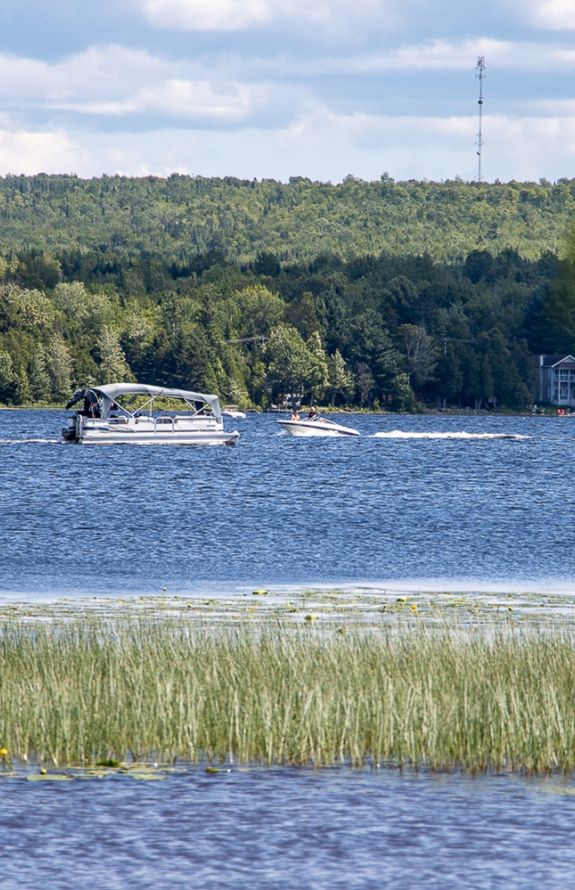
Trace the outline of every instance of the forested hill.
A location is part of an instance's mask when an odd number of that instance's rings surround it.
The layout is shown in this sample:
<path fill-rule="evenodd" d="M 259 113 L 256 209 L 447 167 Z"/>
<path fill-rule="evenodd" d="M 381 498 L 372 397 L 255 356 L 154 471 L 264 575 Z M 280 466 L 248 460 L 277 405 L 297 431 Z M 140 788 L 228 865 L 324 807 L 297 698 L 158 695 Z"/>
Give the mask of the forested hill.
<path fill-rule="evenodd" d="M 388 177 L 369 183 L 349 178 L 338 186 L 296 178 L 287 183 L 173 176 L 167 179 L 106 177 L 86 181 L 73 176 L 37 176 L 0 179 L 0 403 L 63 402 L 75 386 L 133 379 L 219 393 L 225 401 L 265 408 L 294 396 L 331 405 L 410 410 L 422 405 L 479 409 L 528 409 L 535 398 L 535 355 L 575 352 L 575 266 L 573 242 L 564 259 L 557 256 L 569 233 L 575 209 L 575 180 L 539 184 L 395 183 Z"/>
<path fill-rule="evenodd" d="M 23 251 L 112 250 L 117 254 L 144 251 L 180 262 L 194 255 L 217 251 L 229 262 L 251 262 L 260 254 L 271 253 L 282 261 L 307 260 L 323 254 L 349 259 L 361 255 L 427 255 L 435 261 L 459 263 L 474 249 L 497 254 L 509 247 L 528 260 L 559 251 L 575 213 L 575 180 L 534 183 L 467 183 L 458 180 L 442 182 L 394 181 L 385 174 L 379 181 L 368 182 L 349 177 L 337 186 L 297 177 L 284 184 L 273 180 L 254 181 L 183 176 L 130 178 L 116 176 L 85 180 L 72 175 L 7 176 L 0 179 L 0 255 Z"/>

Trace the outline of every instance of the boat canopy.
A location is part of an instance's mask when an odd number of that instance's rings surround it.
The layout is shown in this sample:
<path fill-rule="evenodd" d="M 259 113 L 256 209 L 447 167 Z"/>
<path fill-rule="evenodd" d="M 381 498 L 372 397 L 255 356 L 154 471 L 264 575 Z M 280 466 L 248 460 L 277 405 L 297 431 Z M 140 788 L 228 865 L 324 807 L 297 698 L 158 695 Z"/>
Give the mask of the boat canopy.
<path fill-rule="evenodd" d="M 174 388 L 157 386 L 138 383 L 115 383 L 77 389 L 66 406 L 67 409 L 91 393 L 102 399 L 104 403 L 103 417 L 107 416 L 109 408 L 116 400 L 125 395 L 137 395 L 148 396 L 150 400 L 160 398 L 171 398 L 183 400 L 192 405 L 199 402 L 210 407 L 216 420 L 221 420 L 221 412 L 218 395 L 208 394 Z"/>

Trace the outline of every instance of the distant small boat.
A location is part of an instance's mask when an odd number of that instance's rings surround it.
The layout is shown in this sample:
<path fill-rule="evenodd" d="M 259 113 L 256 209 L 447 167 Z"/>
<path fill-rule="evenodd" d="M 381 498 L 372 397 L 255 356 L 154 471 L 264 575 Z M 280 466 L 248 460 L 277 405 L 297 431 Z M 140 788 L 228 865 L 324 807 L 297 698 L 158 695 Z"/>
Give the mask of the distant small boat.
<path fill-rule="evenodd" d="M 225 405 L 222 409 L 222 416 L 226 416 L 235 419 L 246 419 L 246 413 L 242 411 L 235 405 Z"/>
<path fill-rule="evenodd" d="M 356 437 L 360 435 L 356 430 L 339 424 L 335 422 L 322 417 L 318 414 L 313 417 L 297 420 L 277 420 L 279 426 L 288 434 L 292 436 L 306 437 Z"/>
<path fill-rule="evenodd" d="M 83 406 L 68 418 L 68 424 L 62 430 L 62 442 L 93 445 L 106 444 L 161 445 L 236 445 L 240 433 L 225 431 L 219 401 L 216 395 L 137 383 L 116 383 L 76 390 L 66 406 L 66 410 L 81 401 Z M 183 409 L 173 410 L 174 401 L 182 403 Z M 133 396 L 141 397 L 134 403 Z"/>

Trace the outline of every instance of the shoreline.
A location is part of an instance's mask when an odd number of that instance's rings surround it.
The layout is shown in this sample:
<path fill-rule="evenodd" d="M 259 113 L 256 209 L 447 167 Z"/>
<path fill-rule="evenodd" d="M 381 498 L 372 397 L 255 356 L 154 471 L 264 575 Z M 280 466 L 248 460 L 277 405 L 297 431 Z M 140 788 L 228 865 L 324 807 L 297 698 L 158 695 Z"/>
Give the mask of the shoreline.
<path fill-rule="evenodd" d="M 369 630 L 391 624 L 430 625 L 500 626 L 502 622 L 519 626 L 535 625 L 568 628 L 575 626 L 575 589 L 571 584 L 544 589 L 527 589 L 526 585 L 514 585 L 514 589 L 491 583 L 465 590 L 460 585 L 416 586 L 406 583 L 385 586 L 372 584 L 250 587 L 218 592 L 205 589 L 194 592 L 123 593 L 71 595 L 64 592 L 40 597 L 6 592 L 0 593 L 0 623 L 42 623 L 111 620 L 118 619 L 123 623 L 147 618 L 215 626 L 286 624 L 292 626 L 313 624 L 317 627 Z"/>
<path fill-rule="evenodd" d="M 493 410 L 455 407 L 437 408 L 423 405 L 415 411 L 391 411 L 358 407 L 340 407 L 320 405 L 317 410 L 323 414 L 337 414 L 352 415 L 413 417 L 418 416 L 493 417 L 556 417 L 556 408 L 552 406 L 544 406 L 544 413 L 527 410 L 522 411 L 502 408 Z M 66 409 L 60 404 L 34 404 L 14 405 L 0 404 L 0 411 L 56 411 L 64 413 Z M 248 415 L 283 415 L 291 413 L 289 409 L 250 407 L 240 407 Z"/>

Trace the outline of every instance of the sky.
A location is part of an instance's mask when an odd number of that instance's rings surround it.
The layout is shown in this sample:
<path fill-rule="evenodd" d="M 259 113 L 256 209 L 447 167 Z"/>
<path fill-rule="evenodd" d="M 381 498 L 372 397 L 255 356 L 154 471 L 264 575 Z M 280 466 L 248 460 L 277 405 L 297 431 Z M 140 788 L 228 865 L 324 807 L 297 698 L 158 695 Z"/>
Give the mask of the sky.
<path fill-rule="evenodd" d="M 168 177 L 172 173 L 288 182 L 291 176 L 336 183 L 349 176 L 373 182 L 386 173 L 395 180 L 478 180 L 491 181 L 536 181 L 575 177 L 575 0 L 223 0 L 0 0 L 0 174 L 73 173 L 83 178 L 111 175 Z M 478 155 L 478 58 L 484 58 L 481 159 Z"/>

